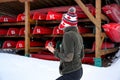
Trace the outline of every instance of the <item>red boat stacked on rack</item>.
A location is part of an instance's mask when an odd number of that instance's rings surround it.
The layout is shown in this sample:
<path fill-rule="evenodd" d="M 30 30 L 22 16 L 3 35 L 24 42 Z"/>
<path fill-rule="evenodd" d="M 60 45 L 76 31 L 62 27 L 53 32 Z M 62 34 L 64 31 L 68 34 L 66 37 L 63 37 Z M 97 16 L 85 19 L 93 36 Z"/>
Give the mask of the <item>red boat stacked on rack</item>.
<path fill-rule="evenodd" d="M 102 26 L 107 36 L 114 42 L 115 42 L 119 43 L 120 41 L 120 24 L 118 23 L 108 23 L 110 24 L 106 24 Z"/>
<path fill-rule="evenodd" d="M 108 18 L 114 22 L 115 22 L 119 23 L 120 21 L 120 6 L 117 4 L 107 4 L 109 5 L 104 5 L 106 6 L 102 7 L 103 12 L 107 15 Z"/>
<path fill-rule="evenodd" d="M 2 48 L 15 48 L 17 43 L 17 41 L 10 40 L 6 40 L 6 42 L 5 40 L 2 46 Z"/>
<path fill-rule="evenodd" d="M 9 28 L 7 34 L 7 36 L 18 36 L 19 34 L 19 30 L 21 29 L 17 28 Z"/>
<path fill-rule="evenodd" d="M 7 35 L 8 30 L 6 29 L 0 28 L 0 36 L 4 36 Z"/>
<path fill-rule="evenodd" d="M 53 30 L 52 28 L 40 26 L 35 26 L 35 27 L 32 34 L 52 34 Z"/>
<path fill-rule="evenodd" d="M 21 27 L 23 28 L 20 28 L 19 35 L 20 36 L 24 36 L 25 34 L 25 27 Z M 30 29 L 30 33 L 34 32 L 33 31 L 33 29 Z"/>
<path fill-rule="evenodd" d="M 7 15 L 3 16 L 0 16 L 0 22 L 16 22 L 16 17 L 6 16 Z"/>
<path fill-rule="evenodd" d="M 46 13 L 44 14 L 48 13 L 49 14 L 50 12 L 50 15 L 52 10 L 52 15 L 55 11 L 55 16 L 58 16 L 60 20 L 62 14 L 59 13 L 64 13 L 68 11 L 68 9 L 72 6 L 62 6 L 60 7 L 46 8 L 43 9 L 31 10 L 30 13 L 31 14 L 35 15 L 37 13 L 35 12 L 42 13 Z M 73 6 L 76 7 L 76 11 L 78 18 L 87 18 L 87 16 L 86 15 L 80 7 L 76 5 L 77 6 Z M 86 4 L 86 6 L 88 9 L 92 14 L 93 15 L 95 15 L 95 9 L 93 5 L 91 4 Z M 47 19 L 49 19 L 48 17 Z M 53 11 L 54 11 L 54 12 L 53 13 Z M 46 15 L 46 17 L 47 17 L 47 16 Z M 38 18 L 38 20 L 39 20 L 39 19 Z"/>
<path fill-rule="evenodd" d="M 51 53 L 47 51 L 42 51 L 37 53 L 33 53 L 32 52 L 31 57 L 40 59 L 49 60 L 55 61 L 59 61 L 59 58 L 56 57 Z M 94 57 L 84 57 L 82 60 L 83 63 L 90 64 L 94 64 Z"/>
<path fill-rule="evenodd" d="M 44 44 L 45 43 L 38 41 L 30 41 L 30 47 L 41 47 L 42 46 L 43 48 Z M 25 48 L 25 41 L 23 40 L 19 40 L 16 45 L 16 48 L 19 49 L 21 48 Z"/>
<path fill-rule="evenodd" d="M 40 52 L 33 54 L 31 54 L 31 57 L 41 59 L 48 60 L 59 61 L 59 59 L 57 58 L 51 53 L 47 51 L 40 51 Z"/>
<path fill-rule="evenodd" d="M 33 53 L 32 52 L 31 57 L 42 59 L 47 60 L 59 61 L 60 60 L 53 55 L 53 54 L 48 51 L 41 51 L 37 53 Z M 82 60 L 83 63 L 88 64 L 94 64 L 94 62 L 95 54 L 93 53 L 86 53 L 84 58 Z M 102 47 L 101 45 L 101 49 L 106 49 L 113 48 L 116 46 L 112 43 L 108 42 L 103 42 Z M 91 52 L 94 52 L 95 50 L 95 42 L 94 42 L 91 49 Z M 58 45 L 56 41 L 56 45 L 54 41 L 52 41 L 53 46 L 55 46 L 53 47 L 58 46 L 61 44 Z M 48 42 L 47 40 L 45 45 L 49 45 L 47 44 L 51 41 L 48 40 Z M 58 47 L 56 47 L 56 48 L 57 48 Z"/>
<path fill-rule="evenodd" d="M 17 18 L 17 22 L 24 22 L 25 20 L 25 14 L 21 13 L 22 14 L 18 14 Z M 34 18 L 33 17 L 32 13 L 31 15 L 30 13 L 30 19 Z"/>
<path fill-rule="evenodd" d="M 46 20 L 46 15 L 48 14 L 37 12 L 36 11 L 33 15 L 33 20 Z"/>

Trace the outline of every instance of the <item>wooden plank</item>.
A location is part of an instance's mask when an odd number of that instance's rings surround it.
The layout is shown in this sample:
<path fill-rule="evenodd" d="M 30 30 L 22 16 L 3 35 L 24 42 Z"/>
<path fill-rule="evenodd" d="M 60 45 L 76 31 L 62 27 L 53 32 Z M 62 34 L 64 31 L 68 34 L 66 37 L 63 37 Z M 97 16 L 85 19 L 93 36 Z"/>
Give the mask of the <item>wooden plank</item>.
<path fill-rule="evenodd" d="M 18 27 L 22 25 L 24 26 L 25 24 L 25 22 L 17 22 L 11 23 L 7 22 L 9 23 L 0 23 L 0 27 L 3 26 L 17 26 Z M 35 25 L 35 21 L 33 20 L 31 21 L 30 19 L 30 24 L 33 25 Z"/>
<path fill-rule="evenodd" d="M 44 47 L 31 47 L 30 50 L 30 52 L 38 52 L 42 50 L 46 50 L 46 51 L 48 50 Z M 87 53 L 92 53 L 95 52 L 91 50 L 93 49 L 84 49 L 84 52 Z"/>
<path fill-rule="evenodd" d="M 21 2 L 31 2 L 35 0 L 33 0 L 18 0 Z"/>
<path fill-rule="evenodd" d="M 25 22 L 16 22 L 16 23 L 0 23 L 0 28 L 1 26 L 17 26 L 18 27 L 19 25 L 25 25 Z M 18 26 L 17 25 L 18 25 Z"/>
<path fill-rule="evenodd" d="M 96 23 L 98 23 L 94 26 L 96 26 L 96 30 L 95 41 L 96 39 L 95 44 L 96 45 L 95 52 L 95 56 L 96 58 L 100 58 L 101 56 L 99 51 L 101 48 L 101 43 L 102 45 L 101 40 L 101 0 L 96 0 Z"/>
<path fill-rule="evenodd" d="M 25 16 L 26 14 L 25 19 L 25 55 L 29 55 L 30 51 L 29 52 L 30 46 L 30 36 L 29 38 L 30 32 L 30 19 L 29 21 L 30 17 L 30 2 L 27 2 L 26 0 L 25 5 Z"/>
<path fill-rule="evenodd" d="M 84 33 L 86 34 L 81 34 L 83 38 L 84 37 L 95 37 L 95 34 L 91 33 Z"/>
<path fill-rule="evenodd" d="M 81 34 L 83 38 L 84 37 L 95 37 L 95 34 L 91 33 L 84 33 L 86 34 Z M 107 36 L 106 35 L 103 31 L 101 34 L 101 35 L 103 38 Z"/>
<path fill-rule="evenodd" d="M 0 38 L 24 38 L 24 36 L 19 36 L 15 35 L 17 36 L 0 36 Z"/>
<path fill-rule="evenodd" d="M 86 6 L 85 6 L 81 0 L 75 0 L 76 2 L 84 12 L 93 23 L 97 25 L 96 19 L 95 18 L 90 12 Z"/>
<path fill-rule="evenodd" d="M 108 49 L 104 50 L 100 50 L 100 54 L 101 56 L 104 55 L 112 53 L 117 51 L 119 48 L 118 47 L 116 48 Z"/>
<path fill-rule="evenodd" d="M 30 37 L 40 38 L 43 37 L 63 37 L 63 35 L 43 35 L 37 34 L 39 35 L 35 34 L 36 35 L 31 34 Z M 84 33 L 86 34 L 81 34 L 83 38 L 84 37 L 95 37 L 95 34 L 91 33 Z M 101 34 L 102 37 L 106 37 L 106 35 L 103 31 Z"/>
<path fill-rule="evenodd" d="M 18 0 L 0 0 L 0 3 L 9 2 L 16 1 Z"/>
<path fill-rule="evenodd" d="M 38 52 L 42 50 L 48 50 L 44 47 L 31 47 L 30 50 L 30 52 Z"/>
<path fill-rule="evenodd" d="M 107 17 L 103 14 L 101 12 L 101 19 L 105 21 L 109 21 L 108 17 Z"/>
<path fill-rule="evenodd" d="M 35 34 L 31 34 L 30 37 L 40 38 L 45 37 L 62 37 L 64 35 L 47 35 L 37 34 L 33 35 Z"/>
<path fill-rule="evenodd" d="M 30 37 L 40 38 L 45 37 L 63 37 L 63 35 L 39 35 L 41 34 L 35 35 L 31 34 Z M 83 38 L 84 37 L 95 37 L 95 34 L 89 33 L 85 33 L 87 34 L 81 34 Z"/>

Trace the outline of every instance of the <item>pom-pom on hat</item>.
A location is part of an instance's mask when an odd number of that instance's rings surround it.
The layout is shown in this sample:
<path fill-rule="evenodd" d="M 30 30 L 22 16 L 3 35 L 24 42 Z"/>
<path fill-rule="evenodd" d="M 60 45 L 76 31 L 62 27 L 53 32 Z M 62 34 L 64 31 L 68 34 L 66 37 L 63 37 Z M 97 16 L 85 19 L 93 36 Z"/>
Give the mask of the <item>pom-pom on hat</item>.
<path fill-rule="evenodd" d="M 77 25 L 77 19 L 76 8 L 75 7 L 71 7 L 67 10 L 69 11 L 65 14 L 63 14 L 62 20 L 59 26 L 59 29 L 62 30 L 67 27 L 76 27 Z"/>

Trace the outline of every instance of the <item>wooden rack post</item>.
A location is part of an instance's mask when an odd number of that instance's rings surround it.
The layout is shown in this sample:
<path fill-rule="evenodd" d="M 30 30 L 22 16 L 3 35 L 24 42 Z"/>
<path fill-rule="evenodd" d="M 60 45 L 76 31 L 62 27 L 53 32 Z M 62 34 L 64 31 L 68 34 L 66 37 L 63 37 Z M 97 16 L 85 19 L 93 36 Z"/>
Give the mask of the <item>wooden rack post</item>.
<path fill-rule="evenodd" d="M 95 51 L 95 56 L 96 58 L 100 58 L 101 57 L 100 52 L 102 43 L 101 34 L 101 0 L 96 0 L 96 23 L 98 23 L 94 26 L 96 26 L 96 33 L 95 37 L 96 41 L 95 42 L 96 46 Z M 101 43 L 101 44 L 100 45 L 100 43 Z"/>
<path fill-rule="evenodd" d="M 76 2 L 81 8 L 91 21 L 95 24 L 96 28 L 95 41 L 96 45 L 95 43 L 96 46 L 95 51 L 95 56 L 96 58 L 100 58 L 101 57 L 100 52 L 100 48 L 103 40 L 102 41 L 101 34 L 101 18 L 104 18 L 105 20 L 105 18 L 101 13 L 101 0 L 95 0 L 96 2 L 96 18 L 89 12 L 91 11 L 88 11 L 87 7 L 83 4 L 81 0 L 75 0 Z M 101 44 L 99 44 L 100 42 Z M 101 16 L 102 16 L 103 17 L 101 17 Z"/>
<path fill-rule="evenodd" d="M 29 1 L 25 1 L 25 56 L 29 56 L 30 50 L 30 2 Z"/>

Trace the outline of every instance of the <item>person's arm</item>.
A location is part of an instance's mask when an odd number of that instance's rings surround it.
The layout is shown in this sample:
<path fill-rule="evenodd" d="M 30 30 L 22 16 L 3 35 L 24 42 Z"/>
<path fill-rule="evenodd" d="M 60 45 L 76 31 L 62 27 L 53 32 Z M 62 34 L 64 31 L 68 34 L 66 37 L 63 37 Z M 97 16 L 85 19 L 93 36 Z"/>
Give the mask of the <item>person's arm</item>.
<path fill-rule="evenodd" d="M 50 46 L 45 47 L 57 57 L 66 62 L 69 62 L 73 60 L 74 52 L 74 43 L 68 34 L 64 34 L 63 39 L 64 52 L 59 52 L 56 50 L 51 46 Z M 63 48 L 63 47 L 62 46 L 62 48 Z"/>
<path fill-rule="evenodd" d="M 63 44 L 61 48 L 63 48 L 64 51 L 60 53 L 60 52 L 57 51 L 57 50 L 54 51 L 54 54 L 57 57 L 66 62 L 69 62 L 73 60 L 73 56 L 74 56 L 74 43 L 72 39 L 70 38 L 69 34 L 64 34 L 64 36 L 63 36 Z M 64 47 L 64 48 L 63 47 Z"/>

